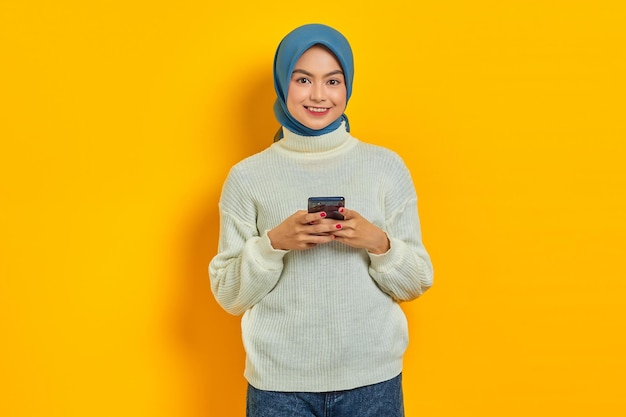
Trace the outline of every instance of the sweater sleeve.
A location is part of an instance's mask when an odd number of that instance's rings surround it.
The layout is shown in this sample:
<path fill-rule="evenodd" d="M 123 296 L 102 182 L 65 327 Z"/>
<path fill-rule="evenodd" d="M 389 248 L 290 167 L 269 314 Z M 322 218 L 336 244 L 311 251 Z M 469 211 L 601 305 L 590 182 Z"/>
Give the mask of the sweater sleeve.
<path fill-rule="evenodd" d="M 433 280 L 433 268 L 431 260 L 422 242 L 421 228 L 417 208 L 417 196 L 408 170 L 398 157 L 395 181 L 387 187 L 388 191 L 385 197 L 385 205 L 386 217 L 383 229 L 387 233 L 390 243 L 390 248 L 386 253 L 378 255 L 369 253 L 370 261 L 369 273 L 380 289 L 398 301 L 409 301 L 418 297 L 431 287 Z"/>
<path fill-rule="evenodd" d="M 283 267 L 283 258 L 288 251 L 277 250 L 272 247 L 266 231 L 259 233 L 256 226 L 256 212 L 252 199 L 246 196 L 245 189 L 232 171 L 222 190 L 220 201 L 220 235 L 217 255 L 210 261 L 209 270 L 212 291 L 218 303 L 230 314 L 239 315 L 256 304 L 275 287 L 282 273 Z"/>

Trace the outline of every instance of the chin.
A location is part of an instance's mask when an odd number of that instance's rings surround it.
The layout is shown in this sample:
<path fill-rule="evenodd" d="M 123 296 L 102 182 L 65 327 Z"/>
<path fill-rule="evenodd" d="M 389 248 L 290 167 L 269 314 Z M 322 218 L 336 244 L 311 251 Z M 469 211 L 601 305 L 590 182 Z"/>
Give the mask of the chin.
<path fill-rule="evenodd" d="M 331 124 L 337 118 L 327 118 L 329 119 L 321 120 L 315 120 L 312 124 L 311 122 L 303 123 L 301 122 L 303 125 L 311 129 L 316 130 L 320 130 L 325 128 Z"/>
<path fill-rule="evenodd" d="M 323 129 L 329 125 L 331 123 L 325 123 L 327 124 L 306 125 L 304 125 L 308 127 L 311 129 L 315 130 L 319 130 Z"/>

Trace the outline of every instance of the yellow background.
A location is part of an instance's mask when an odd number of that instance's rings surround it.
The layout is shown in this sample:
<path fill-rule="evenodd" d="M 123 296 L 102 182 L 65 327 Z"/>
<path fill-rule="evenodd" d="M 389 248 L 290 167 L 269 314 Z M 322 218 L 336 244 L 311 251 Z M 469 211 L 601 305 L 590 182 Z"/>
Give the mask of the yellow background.
<path fill-rule="evenodd" d="M 621 1 L 489 1 L 485 0 L 293 2 L 127 1 L 61 1 L 2 1 L 0 9 L 0 416 L 200 417 L 244 415 L 245 386 L 239 320 L 218 308 L 210 292 L 206 270 L 218 242 L 217 200 L 230 165 L 270 144 L 277 125 L 270 110 L 274 97 L 270 67 L 276 45 L 289 30 L 303 23 L 322 22 L 337 27 L 350 39 L 357 59 L 354 93 L 348 109 L 353 134 L 364 141 L 385 145 L 401 154 L 412 172 L 419 195 L 424 238 L 435 265 L 435 285 L 422 299 L 404 306 L 410 322 L 411 341 L 404 372 L 407 416 L 626 416 L 625 301 L 626 213 L 625 16 Z"/>

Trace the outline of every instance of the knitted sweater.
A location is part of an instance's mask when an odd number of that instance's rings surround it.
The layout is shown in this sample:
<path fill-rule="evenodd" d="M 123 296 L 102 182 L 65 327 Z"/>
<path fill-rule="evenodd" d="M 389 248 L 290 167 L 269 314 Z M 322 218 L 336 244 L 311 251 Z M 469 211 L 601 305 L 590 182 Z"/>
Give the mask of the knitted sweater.
<path fill-rule="evenodd" d="M 362 142 L 352 137 L 342 124 L 336 131 L 317 137 L 298 136 L 284 128 L 284 138 L 263 151 L 240 162 L 232 168 L 224 184 L 220 201 L 221 228 L 218 252 L 209 265 L 212 290 L 219 304 L 229 313 L 242 315 L 242 334 L 246 357 L 245 377 L 252 386 L 262 390 L 314 392 L 345 390 L 389 380 L 401 373 L 403 356 L 408 343 L 407 321 L 398 303 L 419 297 L 432 283 L 432 263 L 422 243 L 415 190 L 409 172 L 400 158 L 390 150 Z M 377 255 L 333 241 L 304 251 L 274 250 L 266 233 L 298 210 L 306 209 L 308 197 L 340 195 L 346 198 L 346 208 L 355 210 L 387 233 L 390 243 L 390 251 Z"/>

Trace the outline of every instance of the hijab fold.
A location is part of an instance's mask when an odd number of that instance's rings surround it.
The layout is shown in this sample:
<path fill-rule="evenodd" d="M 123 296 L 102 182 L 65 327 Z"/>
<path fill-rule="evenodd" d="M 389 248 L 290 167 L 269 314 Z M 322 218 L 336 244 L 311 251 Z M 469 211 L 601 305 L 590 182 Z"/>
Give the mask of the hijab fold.
<path fill-rule="evenodd" d="M 289 113 L 286 102 L 291 76 L 296 63 L 303 53 L 313 46 L 321 45 L 327 48 L 335 55 L 343 70 L 346 83 L 346 103 L 351 95 L 354 72 L 354 67 L 352 51 L 347 39 L 338 31 L 328 26 L 320 24 L 308 24 L 295 29 L 285 36 L 278 47 L 274 59 L 274 85 L 277 96 L 274 106 L 274 114 L 280 124 L 292 132 L 302 136 L 319 136 L 336 130 L 345 120 L 346 130 L 350 130 L 347 116 L 344 114 L 327 126 L 319 130 L 308 128 L 298 121 Z M 282 126 L 274 137 L 275 141 L 282 138 Z"/>

